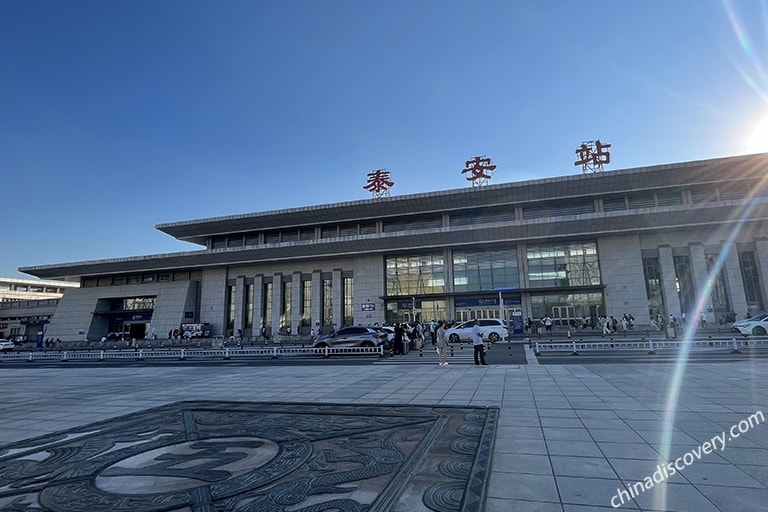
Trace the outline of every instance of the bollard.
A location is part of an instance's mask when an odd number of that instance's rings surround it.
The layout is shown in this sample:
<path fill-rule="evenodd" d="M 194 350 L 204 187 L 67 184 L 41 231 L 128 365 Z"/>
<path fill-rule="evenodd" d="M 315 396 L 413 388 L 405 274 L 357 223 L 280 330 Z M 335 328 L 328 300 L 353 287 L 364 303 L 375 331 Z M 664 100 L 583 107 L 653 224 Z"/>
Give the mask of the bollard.
<path fill-rule="evenodd" d="M 656 352 L 653 347 L 653 340 L 649 338 L 649 351 L 646 353 L 651 354 L 656 354 Z"/>
<path fill-rule="evenodd" d="M 511 350 L 511 341 L 508 341 L 507 345 L 508 351 Z"/>
<path fill-rule="evenodd" d="M 450 347 L 450 354 L 452 358 L 454 355 L 454 348 L 452 344 Z"/>
<path fill-rule="evenodd" d="M 419 349 L 419 357 L 423 357 L 424 349 L 423 351 L 423 346 L 420 346 Z"/>
<path fill-rule="evenodd" d="M 540 356 L 539 346 L 539 342 L 535 342 L 535 347 L 534 352 L 535 356 Z"/>
<path fill-rule="evenodd" d="M 29 352 L 29 354 L 27 358 L 27 362 L 33 362 L 33 353 L 31 352 Z"/>
<path fill-rule="evenodd" d="M 459 340 L 460 351 L 461 350 L 463 350 L 463 345 L 461 340 Z"/>
<path fill-rule="evenodd" d="M 229 348 L 225 348 L 224 353 L 224 360 L 229 360 L 230 358 Z"/>
<path fill-rule="evenodd" d="M 185 358 L 185 351 L 186 349 L 182 347 L 180 351 L 179 361 L 180 360 L 184 360 Z"/>
<path fill-rule="evenodd" d="M 571 333 L 570 328 L 567 332 L 567 338 L 570 339 L 571 337 Z"/>
<path fill-rule="evenodd" d="M 735 338 L 732 338 L 732 343 L 733 347 L 731 351 L 731 353 L 741 353 L 741 352 L 738 348 Z"/>
<path fill-rule="evenodd" d="M 144 361 L 143 353 L 143 349 L 139 349 L 138 352 L 137 360 L 140 361 Z"/>
<path fill-rule="evenodd" d="M 579 355 L 576 348 L 576 342 L 574 341 L 572 341 L 572 354 L 570 355 Z"/>
<path fill-rule="evenodd" d="M 102 361 L 104 360 L 105 352 L 106 351 L 102 350 L 100 352 L 99 359 L 97 360 Z"/>

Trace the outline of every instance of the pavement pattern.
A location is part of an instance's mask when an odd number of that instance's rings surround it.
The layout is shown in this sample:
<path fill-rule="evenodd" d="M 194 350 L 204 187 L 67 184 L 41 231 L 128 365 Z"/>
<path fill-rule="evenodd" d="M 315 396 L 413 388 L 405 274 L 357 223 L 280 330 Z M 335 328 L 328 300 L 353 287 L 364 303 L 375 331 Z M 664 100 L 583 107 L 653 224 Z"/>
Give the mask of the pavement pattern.
<path fill-rule="evenodd" d="M 187 501 L 164 503 L 163 508 L 126 501 L 123 510 L 314 510 L 446 510 L 572 512 L 611 510 L 619 491 L 652 476 L 659 466 L 691 452 L 758 411 L 768 412 L 768 359 L 725 362 L 539 365 L 531 350 L 526 348 L 527 364 L 494 364 L 487 368 L 458 363 L 438 367 L 434 353 L 408 364 L 234 366 L 100 367 L 22 368 L 0 366 L 0 510 L 104 510 L 113 495 L 136 500 L 180 495 Z M 768 510 L 768 425 L 756 424 L 676 473 L 621 502 L 621 509 L 650 511 L 747 512 Z M 296 459 L 280 455 L 284 438 L 298 440 Z M 325 477 L 328 488 L 314 494 L 306 491 Z M 353 474 L 368 466 L 379 476 Z M 379 466 L 399 465 L 389 473 Z M 223 465 L 219 455 L 232 459 Z"/>

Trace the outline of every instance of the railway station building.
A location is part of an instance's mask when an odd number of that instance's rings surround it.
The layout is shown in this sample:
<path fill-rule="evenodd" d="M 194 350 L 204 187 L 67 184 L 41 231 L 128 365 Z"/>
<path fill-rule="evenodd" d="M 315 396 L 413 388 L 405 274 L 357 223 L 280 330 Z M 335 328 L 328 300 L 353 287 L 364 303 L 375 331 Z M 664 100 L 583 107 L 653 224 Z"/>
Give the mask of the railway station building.
<path fill-rule="evenodd" d="M 134 257 L 23 267 L 19 271 L 44 279 L 79 281 L 81 287 L 65 291 L 48 326 L 47 335 L 67 340 L 80 334 L 96 340 L 108 332 L 121 332 L 132 338 L 166 337 L 169 331 L 186 323 L 208 323 L 213 335 L 231 335 L 240 330 L 246 335 L 324 332 L 350 325 L 390 324 L 408 320 L 504 318 L 519 332 L 525 318 L 552 317 L 556 329 L 588 324 L 601 316 L 632 315 L 639 330 L 648 327 L 651 318 L 674 316 L 716 323 L 766 309 L 768 266 L 768 153 L 515 182 L 159 224 L 155 227 L 168 235 L 200 246 L 199 250 Z"/>

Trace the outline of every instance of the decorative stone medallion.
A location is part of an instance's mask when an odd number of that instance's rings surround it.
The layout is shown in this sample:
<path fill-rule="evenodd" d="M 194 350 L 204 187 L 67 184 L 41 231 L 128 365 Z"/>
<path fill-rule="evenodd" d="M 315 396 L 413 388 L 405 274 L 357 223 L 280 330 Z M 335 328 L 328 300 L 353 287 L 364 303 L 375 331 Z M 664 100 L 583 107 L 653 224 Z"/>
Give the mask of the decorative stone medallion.
<path fill-rule="evenodd" d="M 0 447 L 0 509 L 14 511 L 99 512 L 137 511 L 200 512 L 236 511 L 257 512 L 483 511 L 499 409 L 495 408 L 187 401 L 180 402 Z"/>

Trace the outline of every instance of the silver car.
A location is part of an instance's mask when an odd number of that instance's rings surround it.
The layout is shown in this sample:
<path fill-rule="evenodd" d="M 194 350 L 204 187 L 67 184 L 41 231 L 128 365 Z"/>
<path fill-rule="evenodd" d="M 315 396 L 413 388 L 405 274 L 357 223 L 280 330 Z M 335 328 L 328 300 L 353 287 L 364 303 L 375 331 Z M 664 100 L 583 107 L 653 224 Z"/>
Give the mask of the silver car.
<path fill-rule="evenodd" d="M 333 334 L 320 337 L 314 342 L 313 347 L 317 348 L 332 347 L 376 347 L 387 342 L 388 336 L 386 332 L 367 327 L 354 326 L 343 328 Z"/>

